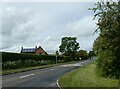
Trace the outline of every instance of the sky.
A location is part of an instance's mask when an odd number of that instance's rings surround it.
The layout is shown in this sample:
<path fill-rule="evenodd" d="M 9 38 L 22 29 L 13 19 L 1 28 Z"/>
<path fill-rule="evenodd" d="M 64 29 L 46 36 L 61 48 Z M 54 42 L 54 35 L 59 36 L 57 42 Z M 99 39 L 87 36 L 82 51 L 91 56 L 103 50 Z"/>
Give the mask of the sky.
<path fill-rule="evenodd" d="M 2 42 L 0 42 L 0 46 L 1 44 L 2 46 L 0 49 L 0 51 L 13 52 L 20 52 L 22 45 L 24 49 L 25 48 L 32 48 L 36 46 L 42 46 L 43 49 L 48 53 L 55 53 L 56 50 L 59 50 L 59 45 L 60 47 L 62 37 L 77 37 L 77 41 L 80 45 L 80 49 L 86 50 L 88 51 L 92 50 L 92 45 L 95 39 L 97 38 L 98 34 L 93 34 L 97 27 L 96 25 L 97 21 L 98 20 L 93 20 L 94 15 L 93 11 L 87 9 L 95 7 L 95 2 L 5 2 L 3 3 L 2 4 L 2 13 L 0 13 L 1 16 L 2 14 L 2 32 L 0 32 L 0 36 L 2 37 Z"/>

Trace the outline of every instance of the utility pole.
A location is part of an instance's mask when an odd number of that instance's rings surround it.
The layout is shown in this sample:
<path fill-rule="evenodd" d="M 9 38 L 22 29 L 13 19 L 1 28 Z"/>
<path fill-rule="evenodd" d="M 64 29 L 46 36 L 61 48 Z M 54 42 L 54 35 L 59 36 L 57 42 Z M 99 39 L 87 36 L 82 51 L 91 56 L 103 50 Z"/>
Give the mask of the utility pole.
<path fill-rule="evenodd" d="M 57 54 L 56 56 L 56 65 L 57 63 Z"/>
<path fill-rule="evenodd" d="M 57 63 L 57 57 L 59 54 L 59 52 L 57 50 L 55 54 L 56 56 L 56 65 Z"/>

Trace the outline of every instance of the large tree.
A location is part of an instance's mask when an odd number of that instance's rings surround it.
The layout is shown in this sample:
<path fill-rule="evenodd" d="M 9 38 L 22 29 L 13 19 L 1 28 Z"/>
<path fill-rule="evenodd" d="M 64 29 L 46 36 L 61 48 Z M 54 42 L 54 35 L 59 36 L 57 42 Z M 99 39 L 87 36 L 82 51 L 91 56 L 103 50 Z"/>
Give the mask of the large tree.
<path fill-rule="evenodd" d="M 63 37 L 61 41 L 61 45 L 59 46 L 59 50 L 63 55 L 70 56 L 74 56 L 75 52 L 77 52 L 77 49 L 78 51 L 80 47 L 78 42 L 76 40 L 78 39 L 75 37 Z"/>
<path fill-rule="evenodd" d="M 100 67 L 100 69 L 104 75 L 111 76 L 115 76 L 117 79 L 120 75 L 120 1 L 118 2 L 112 2 L 111 0 L 108 2 L 102 2 L 102 1 L 97 3 L 95 8 L 91 9 L 96 13 L 95 16 L 96 17 L 97 15 L 98 21 L 97 26 L 98 24 L 98 28 L 99 29 L 95 30 L 100 32 L 99 36 L 94 42 L 93 49 L 97 56 L 98 56 L 98 59 L 97 64 L 99 69 Z"/>

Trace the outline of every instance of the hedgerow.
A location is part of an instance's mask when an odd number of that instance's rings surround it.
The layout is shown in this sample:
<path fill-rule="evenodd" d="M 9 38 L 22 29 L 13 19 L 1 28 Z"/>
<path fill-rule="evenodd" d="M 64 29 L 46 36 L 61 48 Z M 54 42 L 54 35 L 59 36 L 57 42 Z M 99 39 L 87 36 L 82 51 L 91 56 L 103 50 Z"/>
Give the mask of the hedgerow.
<path fill-rule="evenodd" d="M 37 66 L 41 65 L 54 64 L 56 63 L 56 56 L 54 55 L 42 55 L 32 54 L 18 53 L 14 53 L 2 52 L 2 69 L 15 69 L 25 67 Z M 72 57 L 67 56 L 57 56 L 57 62 L 60 63 L 72 61 L 77 60 L 75 59 L 70 58 Z"/>

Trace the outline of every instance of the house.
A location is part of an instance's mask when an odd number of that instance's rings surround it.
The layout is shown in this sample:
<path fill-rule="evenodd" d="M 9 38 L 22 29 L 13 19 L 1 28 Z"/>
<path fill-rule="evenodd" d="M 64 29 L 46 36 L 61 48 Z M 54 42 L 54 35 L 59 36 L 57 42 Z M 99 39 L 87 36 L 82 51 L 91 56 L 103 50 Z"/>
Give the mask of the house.
<path fill-rule="evenodd" d="M 35 54 L 48 55 L 47 52 L 45 52 L 41 46 L 37 47 L 37 46 L 34 48 L 25 48 L 21 47 L 21 53 L 31 53 Z"/>

